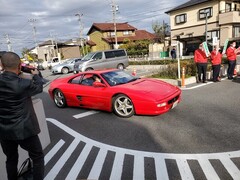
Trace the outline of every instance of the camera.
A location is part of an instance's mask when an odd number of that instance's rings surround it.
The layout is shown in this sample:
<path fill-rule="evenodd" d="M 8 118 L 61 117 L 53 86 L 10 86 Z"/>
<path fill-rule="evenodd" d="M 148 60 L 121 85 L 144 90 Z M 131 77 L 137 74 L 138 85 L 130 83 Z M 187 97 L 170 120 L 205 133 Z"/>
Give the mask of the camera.
<path fill-rule="evenodd" d="M 37 68 L 27 65 L 23 65 L 22 63 L 21 67 L 21 71 L 26 73 L 30 73 L 31 75 L 31 70 L 35 70 Z"/>

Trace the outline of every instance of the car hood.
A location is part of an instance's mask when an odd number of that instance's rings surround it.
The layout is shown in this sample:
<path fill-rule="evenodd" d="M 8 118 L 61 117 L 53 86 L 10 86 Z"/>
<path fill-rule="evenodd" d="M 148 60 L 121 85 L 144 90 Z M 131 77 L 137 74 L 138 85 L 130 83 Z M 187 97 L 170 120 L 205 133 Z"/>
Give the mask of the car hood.
<path fill-rule="evenodd" d="M 160 80 L 150 79 L 143 79 L 145 78 L 134 81 L 128 84 L 124 84 L 126 85 L 131 89 L 135 91 L 139 91 L 147 95 L 147 94 L 151 95 L 152 98 L 153 96 L 155 100 L 160 100 L 163 98 L 165 98 L 181 90 L 177 87 L 173 85 Z"/>

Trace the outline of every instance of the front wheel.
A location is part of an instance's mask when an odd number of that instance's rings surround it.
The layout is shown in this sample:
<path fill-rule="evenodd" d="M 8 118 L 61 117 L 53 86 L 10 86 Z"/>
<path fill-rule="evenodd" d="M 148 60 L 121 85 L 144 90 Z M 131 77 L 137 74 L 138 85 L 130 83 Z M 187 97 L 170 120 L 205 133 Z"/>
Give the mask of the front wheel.
<path fill-rule="evenodd" d="M 62 91 L 58 89 L 54 91 L 54 97 L 53 95 L 54 103 L 55 103 L 57 107 L 62 108 L 66 107 L 67 106 L 66 99 Z"/>
<path fill-rule="evenodd" d="M 113 110 L 115 114 L 121 117 L 126 118 L 133 116 L 135 113 L 134 106 L 130 98 L 127 96 L 123 94 L 120 94 L 113 98 L 112 106 L 113 104 Z"/>
<path fill-rule="evenodd" d="M 63 68 L 62 68 L 61 72 L 64 74 L 68 74 L 69 73 L 69 69 L 65 67 Z"/>
<path fill-rule="evenodd" d="M 118 64 L 117 69 L 123 70 L 124 69 L 124 65 L 122 64 Z"/>

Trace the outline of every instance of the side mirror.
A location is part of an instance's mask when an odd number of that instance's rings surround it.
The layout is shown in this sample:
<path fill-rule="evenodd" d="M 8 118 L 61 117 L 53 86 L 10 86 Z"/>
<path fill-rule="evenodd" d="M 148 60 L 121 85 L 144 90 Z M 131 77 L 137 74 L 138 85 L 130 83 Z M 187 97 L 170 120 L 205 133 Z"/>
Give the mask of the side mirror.
<path fill-rule="evenodd" d="M 100 82 L 94 82 L 93 85 L 93 87 L 108 87 L 106 85 Z"/>

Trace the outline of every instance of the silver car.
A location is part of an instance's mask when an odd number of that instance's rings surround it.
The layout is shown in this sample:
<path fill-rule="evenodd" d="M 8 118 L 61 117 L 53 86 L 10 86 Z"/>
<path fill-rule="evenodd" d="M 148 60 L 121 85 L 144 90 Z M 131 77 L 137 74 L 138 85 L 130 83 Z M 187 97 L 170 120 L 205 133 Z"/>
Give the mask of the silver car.
<path fill-rule="evenodd" d="M 74 65 L 74 64 L 82 59 L 79 58 L 72 58 L 74 59 L 70 59 L 61 64 L 56 65 L 52 67 L 52 73 L 54 74 L 61 73 L 66 74 L 73 71 Z"/>
<path fill-rule="evenodd" d="M 126 50 L 122 49 L 116 49 L 112 50 L 109 50 L 93 52 L 89 53 L 85 56 L 82 59 L 82 60 L 74 64 L 74 73 L 82 72 L 84 71 L 95 70 L 108 69 L 113 68 L 124 69 L 129 65 L 129 61 Z"/>

